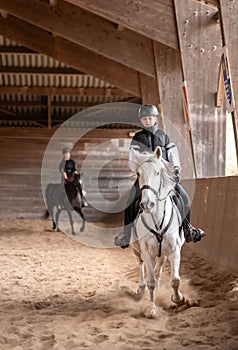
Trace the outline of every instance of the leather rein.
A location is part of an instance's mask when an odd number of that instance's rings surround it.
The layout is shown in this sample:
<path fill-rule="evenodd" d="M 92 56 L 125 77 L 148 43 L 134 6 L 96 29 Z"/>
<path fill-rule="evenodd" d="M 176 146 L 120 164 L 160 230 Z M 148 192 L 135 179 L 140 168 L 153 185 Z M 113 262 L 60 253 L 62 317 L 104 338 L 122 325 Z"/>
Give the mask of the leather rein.
<path fill-rule="evenodd" d="M 160 258 L 161 254 L 161 248 L 164 234 L 167 232 L 172 223 L 174 214 L 174 210 L 171 210 L 171 213 L 170 218 L 166 226 L 163 229 L 163 226 L 165 218 L 166 210 L 164 205 L 164 208 L 163 217 L 159 226 L 158 226 L 153 214 L 151 212 L 151 216 L 154 224 L 155 229 L 149 226 L 146 222 L 143 216 L 141 214 L 141 219 L 143 224 L 148 231 L 155 235 L 159 244 L 159 251 L 158 255 Z M 159 190 L 157 191 L 149 185 L 145 185 L 141 188 L 141 192 L 147 189 L 151 191 L 156 196 L 156 200 L 161 201 L 163 201 L 167 199 L 171 191 L 171 189 L 168 193 L 164 198 L 158 198 L 158 195 L 162 186 L 162 180 L 160 183 Z"/>

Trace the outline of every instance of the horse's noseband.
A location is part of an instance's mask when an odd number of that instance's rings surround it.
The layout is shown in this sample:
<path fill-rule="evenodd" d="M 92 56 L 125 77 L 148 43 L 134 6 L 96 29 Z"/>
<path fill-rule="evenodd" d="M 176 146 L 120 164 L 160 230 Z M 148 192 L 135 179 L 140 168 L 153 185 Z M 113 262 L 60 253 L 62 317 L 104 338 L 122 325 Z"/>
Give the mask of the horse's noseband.
<path fill-rule="evenodd" d="M 151 190 L 156 197 L 157 199 L 158 192 L 153 188 L 149 185 L 144 185 L 141 189 L 141 193 L 143 190 L 147 190 L 145 189 Z"/>

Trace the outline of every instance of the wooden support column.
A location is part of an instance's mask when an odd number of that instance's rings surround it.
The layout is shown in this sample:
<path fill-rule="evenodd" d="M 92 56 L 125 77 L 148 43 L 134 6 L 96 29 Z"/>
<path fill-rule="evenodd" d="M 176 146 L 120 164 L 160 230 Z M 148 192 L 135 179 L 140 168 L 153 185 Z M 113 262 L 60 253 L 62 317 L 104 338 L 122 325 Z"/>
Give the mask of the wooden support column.
<path fill-rule="evenodd" d="M 160 79 L 158 65 L 159 67 L 159 62 L 157 52 L 157 46 L 160 44 L 154 41 L 153 42 L 153 47 L 154 63 L 155 67 L 156 79 L 157 90 L 159 102 L 159 109 L 161 116 L 161 125 L 162 129 L 165 129 L 165 124 L 164 119 L 163 108 L 161 103 L 160 90 L 160 82 L 159 84 Z"/>
<path fill-rule="evenodd" d="M 177 146 L 179 150 L 181 163 L 183 171 L 183 177 L 189 178 L 194 176 L 193 171 L 196 173 L 196 169 L 193 154 L 193 150 L 189 135 L 189 130 L 184 118 L 182 86 L 183 79 L 181 59 L 179 51 L 170 48 L 158 42 L 153 42 L 154 52 L 155 68 L 156 72 L 158 89 L 160 96 L 160 100 L 162 108 L 163 118 L 166 131 L 170 136 Z"/>
<path fill-rule="evenodd" d="M 47 114 L 48 128 L 51 129 L 52 123 L 52 114 L 51 116 L 52 111 L 51 100 L 51 95 L 48 95 L 47 98 Z"/>
<path fill-rule="evenodd" d="M 218 9 L 201 2 L 186 0 L 174 0 L 174 2 L 181 53 L 181 57 L 183 68 L 183 79 L 186 80 L 187 87 L 188 109 L 191 125 L 191 132 L 198 177 L 224 176 L 225 172 L 225 151 L 226 127 L 226 114 L 224 108 L 216 108 L 216 99 L 217 83 L 222 46 L 220 25 L 213 19 Z"/>
<path fill-rule="evenodd" d="M 160 104 L 160 100 L 158 88 L 157 79 L 151 78 L 141 73 L 139 73 L 139 81 L 141 94 L 142 104 L 152 104 L 158 107 L 159 109 Z M 163 120 L 159 120 L 159 126 L 164 129 L 164 125 Z"/>
<path fill-rule="evenodd" d="M 238 75 L 237 54 L 238 50 L 237 35 L 238 25 L 237 21 L 238 11 L 238 6 L 237 2 L 228 0 L 222 0 L 224 1 L 219 1 L 221 10 L 220 21 L 221 26 L 222 36 L 223 45 L 226 45 L 229 53 L 229 59 L 230 73 L 232 78 L 233 96 L 235 106 L 237 106 L 238 106 L 238 86 L 237 88 L 238 80 Z M 238 124 L 237 111 L 235 107 L 235 110 L 231 112 L 235 144 L 236 149 L 237 171 L 238 169 Z"/>

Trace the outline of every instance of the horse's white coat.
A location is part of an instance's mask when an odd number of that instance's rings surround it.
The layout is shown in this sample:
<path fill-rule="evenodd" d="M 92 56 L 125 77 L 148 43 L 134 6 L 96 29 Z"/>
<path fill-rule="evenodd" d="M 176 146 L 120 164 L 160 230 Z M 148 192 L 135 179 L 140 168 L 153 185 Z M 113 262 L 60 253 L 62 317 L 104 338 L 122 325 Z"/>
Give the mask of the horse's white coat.
<path fill-rule="evenodd" d="M 157 195 L 151 190 L 146 188 L 142 190 L 141 204 L 143 211 L 136 221 L 135 226 L 136 231 L 132 235 L 130 247 L 136 256 L 140 266 L 140 274 L 139 287 L 137 292 L 140 297 L 144 294 L 146 283 L 150 293 L 150 300 L 151 304 L 147 314 L 148 317 L 154 317 L 156 313 L 155 297 L 154 294 L 159 285 L 159 280 L 164 262 L 168 259 L 171 267 L 171 285 L 173 289 L 172 301 L 176 303 L 181 303 L 185 300 L 179 289 L 180 274 L 179 273 L 181 249 L 184 242 L 184 237 L 183 232 L 179 233 L 180 218 L 177 214 L 177 211 L 172 202 L 172 196 L 175 183 L 171 180 L 172 168 L 162 158 L 162 153 L 160 147 L 152 154 L 142 154 L 133 150 L 133 162 L 138 165 L 136 170 L 139 176 L 139 185 L 141 189 L 145 184 L 150 186 L 157 191 Z M 174 211 L 172 220 L 167 232 L 164 233 L 161 249 L 161 255 L 159 258 L 159 244 L 157 239 L 153 233 L 148 232 L 141 219 L 143 216 L 148 226 L 155 230 L 154 219 L 158 227 L 162 221 L 164 215 L 163 227 L 165 227 L 169 221 L 171 216 L 171 211 Z M 145 266 L 147 282 L 146 282 L 144 268 Z"/>

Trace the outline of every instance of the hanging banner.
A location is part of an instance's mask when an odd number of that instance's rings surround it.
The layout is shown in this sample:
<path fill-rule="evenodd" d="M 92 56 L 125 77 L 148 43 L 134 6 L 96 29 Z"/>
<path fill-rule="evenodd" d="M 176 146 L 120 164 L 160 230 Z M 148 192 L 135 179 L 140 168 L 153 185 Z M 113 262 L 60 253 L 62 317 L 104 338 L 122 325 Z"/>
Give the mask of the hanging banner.
<path fill-rule="evenodd" d="M 228 54 L 228 50 L 226 46 L 225 47 L 224 45 L 223 50 L 221 57 L 221 61 L 220 66 L 222 72 L 224 84 L 226 101 L 227 105 L 227 111 L 229 112 L 233 112 L 235 109 L 235 105 L 233 92 L 232 85 L 230 70 Z"/>
<path fill-rule="evenodd" d="M 191 128 L 189 114 L 188 102 L 187 91 L 187 85 L 185 80 L 184 79 L 182 87 L 183 95 L 183 104 L 184 114 L 186 125 L 188 130 L 191 130 Z"/>

